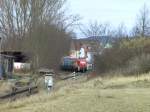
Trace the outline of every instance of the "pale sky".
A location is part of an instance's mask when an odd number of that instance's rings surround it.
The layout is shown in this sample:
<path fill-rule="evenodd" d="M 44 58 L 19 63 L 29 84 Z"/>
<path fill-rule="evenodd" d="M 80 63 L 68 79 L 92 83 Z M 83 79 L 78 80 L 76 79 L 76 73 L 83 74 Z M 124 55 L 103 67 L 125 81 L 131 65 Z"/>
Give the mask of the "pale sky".
<path fill-rule="evenodd" d="M 69 2 L 70 8 L 72 13 L 75 14 L 79 14 L 82 18 L 81 22 L 84 24 L 86 24 L 90 22 L 88 21 L 93 21 L 97 20 L 97 21 L 102 23 L 102 22 L 106 23 L 107 22 L 111 24 L 112 26 L 117 27 L 120 23 L 124 23 L 128 29 L 132 28 L 133 24 L 134 25 L 137 14 L 142 7 L 143 7 L 145 3 L 147 7 L 150 7 L 150 0 L 68 0 Z"/>

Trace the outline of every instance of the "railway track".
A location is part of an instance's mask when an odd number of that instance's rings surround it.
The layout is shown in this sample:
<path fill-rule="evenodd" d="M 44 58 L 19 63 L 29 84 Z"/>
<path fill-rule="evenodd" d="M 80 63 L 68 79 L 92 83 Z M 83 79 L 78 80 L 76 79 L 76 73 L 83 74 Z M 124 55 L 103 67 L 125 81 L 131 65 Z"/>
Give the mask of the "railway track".
<path fill-rule="evenodd" d="M 1 93 L 0 96 L 0 101 L 7 100 L 13 101 L 17 99 L 18 98 L 32 95 L 33 94 L 38 93 L 38 87 L 36 86 L 27 86 L 23 87 L 19 87 L 15 88 L 17 87 L 13 88 L 12 87 L 12 91 L 7 93 Z"/>
<path fill-rule="evenodd" d="M 0 93 L 0 102 L 6 100 L 6 101 L 10 100 L 8 101 L 13 101 L 19 98 L 25 97 L 38 93 L 38 86 L 36 85 L 31 85 L 33 86 L 27 85 L 25 86 L 16 86 L 11 88 L 13 89 L 9 92 L 5 93 Z M 73 73 L 67 72 L 68 73 L 64 72 L 66 73 L 60 73 L 59 75 L 59 79 L 61 80 L 65 80 L 63 81 L 68 80 L 74 78 L 80 78 L 80 76 L 86 77 L 87 76 L 91 73 L 87 72 L 85 73 L 75 72 L 71 72 Z M 62 75 L 63 74 L 65 75 Z"/>
<path fill-rule="evenodd" d="M 67 80 L 72 78 L 76 78 L 80 76 L 87 76 L 91 73 L 89 72 L 82 73 L 80 72 L 71 72 L 73 73 L 68 73 L 68 74 L 63 76 L 59 76 L 59 78 L 62 80 Z"/>
<path fill-rule="evenodd" d="M 13 101 L 19 98 L 21 98 L 32 95 L 33 94 L 38 93 L 38 87 L 34 80 L 36 78 L 32 77 L 26 77 L 22 79 L 10 79 L 9 78 L 8 83 L 10 83 L 9 85 L 9 89 L 7 91 L 5 90 L 2 92 L 1 90 L 0 95 L 0 102 L 3 101 Z M 7 82 L 6 85 L 7 87 Z"/>

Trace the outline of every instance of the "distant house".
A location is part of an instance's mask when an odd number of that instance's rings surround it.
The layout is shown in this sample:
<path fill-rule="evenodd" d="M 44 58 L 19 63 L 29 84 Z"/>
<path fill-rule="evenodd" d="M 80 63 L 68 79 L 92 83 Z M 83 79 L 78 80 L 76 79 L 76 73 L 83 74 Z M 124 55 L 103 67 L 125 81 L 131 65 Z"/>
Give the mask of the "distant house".
<path fill-rule="evenodd" d="M 112 38 L 109 36 L 92 36 L 90 37 L 78 39 L 76 39 L 72 42 L 74 43 L 75 41 L 78 46 L 79 44 L 80 43 L 85 44 L 87 46 L 91 47 L 91 52 L 93 52 L 93 54 L 98 54 L 96 53 L 100 54 L 105 48 L 111 48 L 112 46 L 113 38 Z"/>

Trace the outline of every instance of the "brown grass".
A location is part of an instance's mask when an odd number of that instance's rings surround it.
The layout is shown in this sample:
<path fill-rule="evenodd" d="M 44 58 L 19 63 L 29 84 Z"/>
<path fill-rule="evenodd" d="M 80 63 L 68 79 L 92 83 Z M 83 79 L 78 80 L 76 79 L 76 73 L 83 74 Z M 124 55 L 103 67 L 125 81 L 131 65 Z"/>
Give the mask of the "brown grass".
<path fill-rule="evenodd" d="M 149 112 L 150 110 L 150 94 L 150 78 L 149 74 L 143 74 L 142 76 L 136 77 L 122 77 L 104 78 L 106 79 L 102 78 L 93 79 L 93 80 L 82 83 L 74 83 L 68 82 L 68 83 L 69 84 L 62 87 L 58 90 L 50 94 L 48 94 L 44 92 L 42 92 L 29 98 L 26 98 L 9 103 L 0 105 L 0 109 L 4 112 Z M 67 82 L 60 82 L 58 83 L 59 87 L 62 84 L 67 83 Z"/>

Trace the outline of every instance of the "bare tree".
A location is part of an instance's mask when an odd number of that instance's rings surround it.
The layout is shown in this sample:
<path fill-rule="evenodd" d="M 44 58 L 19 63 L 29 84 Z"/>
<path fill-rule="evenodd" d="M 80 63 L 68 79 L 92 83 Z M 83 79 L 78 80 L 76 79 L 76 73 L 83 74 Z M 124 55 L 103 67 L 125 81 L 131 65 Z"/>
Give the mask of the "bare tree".
<path fill-rule="evenodd" d="M 121 38 L 129 36 L 128 35 L 126 28 L 127 27 L 123 24 L 125 23 L 120 23 L 122 24 L 119 24 L 117 28 L 114 32 L 114 34 L 111 34 L 116 38 Z"/>
<path fill-rule="evenodd" d="M 133 28 L 133 34 L 137 36 L 142 36 L 142 37 L 146 36 L 150 29 L 150 20 L 148 7 L 144 4 L 144 5 L 140 11 L 139 12 L 138 16 L 137 17 L 136 24 Z"/>
<path fill-rule="evenodd" d="M 96 20 L 95 22 L 91 22 L 87 25 L 89 26 L 84 26 L 83 24 L 80 28 L 80 30 L 85 37 L 98 36 L 103 36 L 111 34 L 110 33 L 110 28 L 109 24 L 104 24 L 98 23 Z"/>
<path fill-rule="evenodd" d="M 68 30 L 79 21 L 78 16 L 70 15 L 66 14 L 66 12 L 64 8 L 65 6 L 66 0 L 1 0 L 0 3 L 0 33 L 6 40 L 5 42 L 6 50 L 19 50 L 31 53 L 32 55 L 32 61 L 34 66 L 37 67 L 44 66 L 49 67 L 53 67 L 59 64 L 60 58 L 61 56 L 65 55 L 69 51 L 70 33 L 72 31 Z"/>
<path fill-rule="evenodd" d="M 37 24 L 42 22 L 49 21 L 50 24 L 55 24 L 59 21 L 63 21 L 64 15 L 62 8 L 66 1 L 67 0 L 1 0 L 0 11 L 0 23 L 1 33 L 6 37 L 24 37 L 25 33 L 32 29 L 32 28 L 36 27 Z M 60 17 L 61 15 L 61 19 Z"/>

